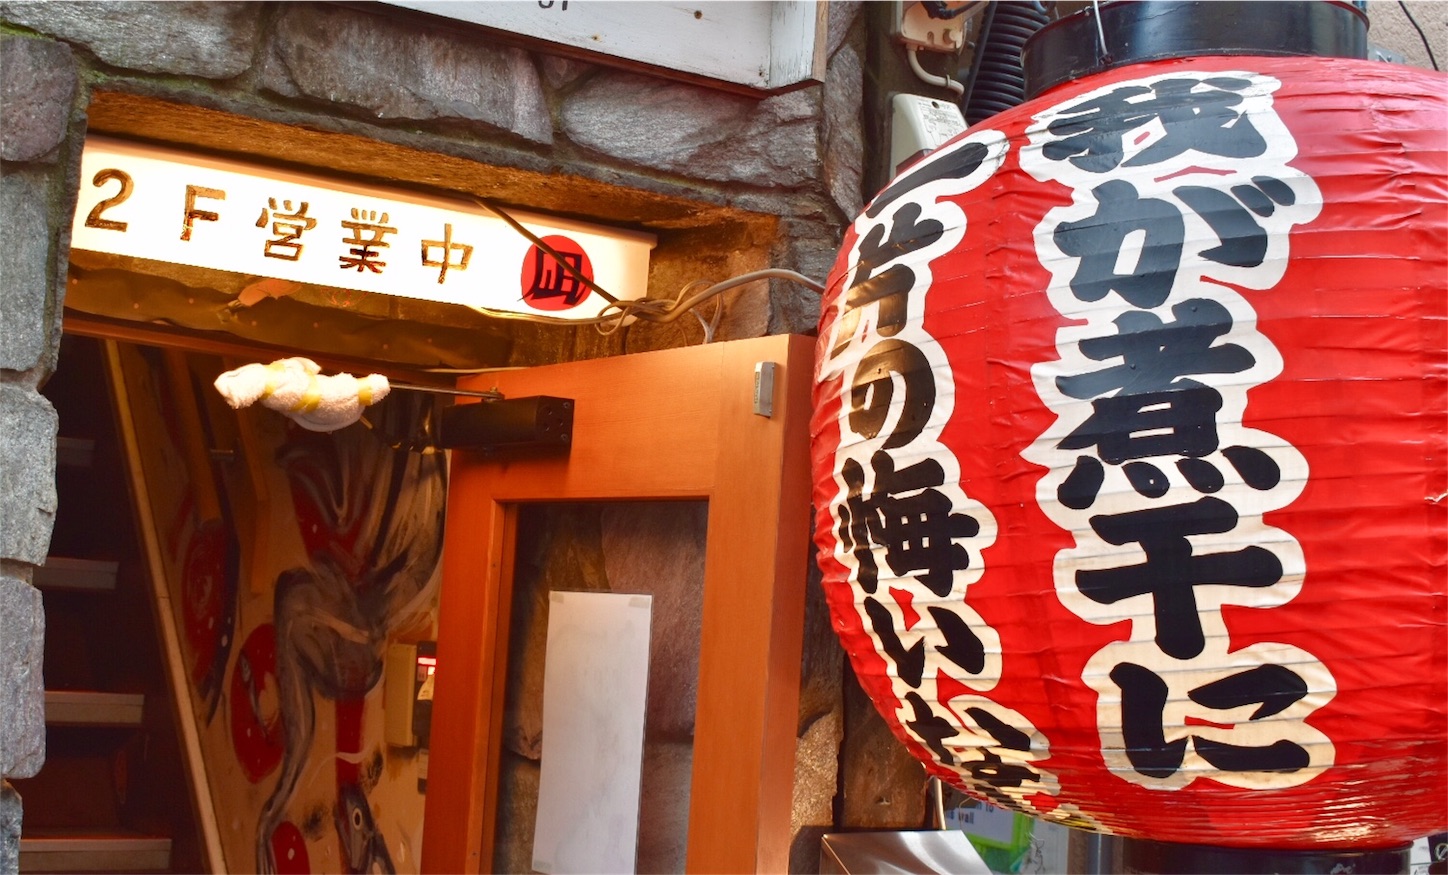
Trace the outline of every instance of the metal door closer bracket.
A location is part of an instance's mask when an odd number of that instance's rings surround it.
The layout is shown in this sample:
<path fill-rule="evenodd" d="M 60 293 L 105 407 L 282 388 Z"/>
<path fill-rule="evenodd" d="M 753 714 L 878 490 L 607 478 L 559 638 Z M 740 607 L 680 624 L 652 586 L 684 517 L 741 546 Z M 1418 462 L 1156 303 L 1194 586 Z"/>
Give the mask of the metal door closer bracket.
<path fill-rule="evenodd" d="M 435 445 L 440 448 L 477 450 L 487 453 L 503 450 L 550 450 L 567 452 L 572 443 L 574 400 L 549 396 L 531 396 L 450 406 L 442 410 L 435 436 Z"/>

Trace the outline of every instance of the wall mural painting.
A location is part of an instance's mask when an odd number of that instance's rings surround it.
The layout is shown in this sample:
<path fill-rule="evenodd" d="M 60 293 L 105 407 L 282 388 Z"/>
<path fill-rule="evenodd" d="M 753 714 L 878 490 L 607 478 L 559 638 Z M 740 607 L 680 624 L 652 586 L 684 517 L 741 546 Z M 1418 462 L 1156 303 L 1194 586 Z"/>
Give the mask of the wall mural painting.
<path fill-rule="evenodd" d="M 304 431 L 270 410 L 229 410 L 209 384 L 227 366 L 220 361 L 122 345 L 121 369 L 136 428 L 139 457 L 172 609 L 228 869 L 269 873 L 416 872 L 420 858 L 423 805 L 420 749 L 383 742 L 382 671 L 386 646 L 434 638 L 445 497 L 445 457 L 395 448 L 381 435 L 414 433 L 432 400 L 402 392 L 369 409 L 368 421 L 328 434 Z"/>

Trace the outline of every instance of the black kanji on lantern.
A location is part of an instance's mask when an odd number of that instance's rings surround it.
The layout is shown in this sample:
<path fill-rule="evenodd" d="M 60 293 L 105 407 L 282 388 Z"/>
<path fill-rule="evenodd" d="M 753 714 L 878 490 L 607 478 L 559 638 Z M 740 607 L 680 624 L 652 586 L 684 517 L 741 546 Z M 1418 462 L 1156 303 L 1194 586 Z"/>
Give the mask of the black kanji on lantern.
<path fill-rule="evenodd" d="M 1199 254 L 1202 258 L 1230 267 L 1258 267 L 1264 262 L 1268 246 L 1268 233 L 1253 215 L 1270 218 L 1278 205 L 1292 205 L 1295 201 L 1295 195 L 1287 184 L 1278 178 L 1254 177 L 1252 185 L 1242 184 L 1231 187 L 1230 192 L 1202 186 L 1181 186 L 1172 192 L 1205 221 L 1221 241 L 1218 246 L 1202 250 Z"/>
<path fill-rule="evenodd" d="M 1041 777 L 1037 771 L 1018 761 L 1007 762 L 992 748 L 980 747 L 981 759 L 961 761 L 961 765 L 975 780 L 975 788 L 1005 807 L 1016 808 L 1018 804 L 1003 790 L 1020 789 L 1028 783 L 1039 782 Z M 993 738 L 997 747 L 1022 753 L 1031 751 L 1029 736 L 982 708 L 973 707 L 964 709 L 975 725 Z"/>
<path fill-rule="evenodd" d="M 1265 154 L 1266 142 L 1242 108 L 1243 92 L 1252 85 L 1248 80 L 1227 76 L 1204 79 L 1186 78 L 1161 79 L 1153 83 L 1125 85 L 1073 106 L 1046 127 L 1049 134 L 1060 138 L 1043 146 L 1043 155 L 1050 160 L 1068 160 L 1081 170 L 1105 174 L 1121 166 L 1146 166 L 1166 161 L 1192 150 L 1208 155 L 1240 159 Z M 1141 142 L 1149 143 L 1128 158 L 1126 152 Z"/>
<path fill-rule="evenodd" d="M 1109 676 L 1121 691 L 1121 724 L 1127 756 L 1137 772 L 1155 778 L 1168 778 L 1182 766 L 1188 741 L 1184 738 L 1168 741 L 1165 736 L 1163 713 L 1168 700 L 1169 690 L 1165 681 L 1150 669 L 1131 663 L 1121 663 L 1114 667 Z"/>
<path fill-rule="evenodd" d="M 907 264 L 896 264 L 877 274 L 878 269 L 889 262 L 928 247 L 940 239 L 944 231 L 942 223 L 934 219 L 921 219 L 923 210 L 919 204 L 905 203 L 891 217 L 888 232 L 885 223 L 874 225 L 856 244 L 859 259 L 853 282 L 846 293 L 841 314 L 839 335 L 840 341 L 831 352 L 832 357 L 842 352 L 855 334 L 861 308 L 878 303 L 880 308 L 874 329 L 882 336 L 893 336 L 904 326 L 907 314 L 907 296 L 917 280 L 914 270 Z"/>
<path fill-rule="evenodd" d="M 895 629 L 894 619 L 888 609 L 875 598 L 865 597 L 864 606 L 871 623 L 871 627 L 881 642 L 881 649 L 894 663 L 898 677 L 913 688 L 918 688 L 922 682 L 926 655 L 924 639 L 919 640 L 909 648 L 905 647 Z"/>
<path fill-rule="evenodd" d="M 954 611 L 938 606 L 929 606 L 928 612 L 946 642 L 945 646 L 935 646 L 935 650 L 956 665 L 973 675 L 979 675 L 985 668 L 985 645 L 963 617 Z"/>
<path fill-rule="evenodd" d="M 1280 559 L 1272 552 L 1255 544 L 1228 552 L 1197 553 L 1189 539 L 1194 536 L 1232 532 L 1240 518 L 1235 507 L 1215 497 L 1204 497 L 1194 502 L 1091 517 L 1091 528 L 1106 542 L 1117 546 L 1138 542 L 1146 558 L 1144 563 L 1112 568 L 1076 570 L 1075 585 L 1084 596 L 1100 604 L 1112 604 L 1142 595 L 1152 596 L 1156 644 L 1165 654 L 1182 660 L 1201 654 L 1205 642 L 1195 594 L 1196 586 L 1268 587 L 1280 581 L 1284 570 Z"/>
<path fill-rule="evenodd" d="M 921 187 L 940 180 L 949 179 L 964 179 L 979 169 L 990 152 L 989 146 L 978 142 L 965 142 L 928 161 L 918 164 L 894 181 L 869 204 L 864 214 L 867 218 L 875 218 L 902 196 L 916 195 Z"/>
<path fill-rule="evenodd" d="M 878 587 L 878 567 L 873 556 L 872 523 L 872 502 L 864 498 L 865 477 L 863 468 L 856 460 L 847 458 L 841 464 L 841 474 L 849 490 L 846 500 L 836 507 L 839 523 L 837 534 L 841 544 L 857 561 L 856 581 L 866 593 L 874 594 Z"/>
<path fill-rule="evenodd" d="M 1264 491 L 1274 488 L 1282 481 L 1282 471 L 1277 462 L 1266 452 L 1256 447 L 1240 446 L 1230 446 L 1222 449 L 1222 455 L 1241 477 L 1243 483 L 1255 490 Z M 1225 478 L 1217 466 L 1204 459 L 1184 458 L 1177 460 L 1176 466 L 1191 487 L 1201 493 L 1210 494 L 1219 491 L 1225 484 Z"/>
<path fill-rule="evenodd" d="M 1165 680 L 1150 668 L 1124 661 L 1113 668 L 1109 676 L 1121 691 L 1121 721 L 1127 758 L 1138 773 L 1155 778 L 1171 777 L 1182 766 L 1189 741 L 1200 756 L 1217 769 L 1239 772 L 1296 771 L 1309 765 L 1310 755 L 1300 744 L 1281 738 L 1267 744 L 1239 745 L 1194 735 L 1168 741 L 1165 735 L 1163 712 L 1172 694 Z M 1307 695 L 1308 687 L 1301 677 L 1286 666 L 1264 665 L 1236 672 L 1189 690 L 1190 701 L 1216 712 L 1228 712 L 1252 704 L 1260 706 L 1246 718 L 1248 723 L 1278 714 Z"/>
<path fill-rule="evenodd" d="M 1105 480 L 1105 468 L 1100 460 L 1090 455 L 1077 456 L 1071 472 L 1057 489 L 1057 498 L 1066 507 L 1076 510 L 1083 510 L 1093 505 Z M 1282 473 L 1279 465 L 1269 454 L 1255 447 L 1232 446 L 1221 449 L 1221 454 L 1237 472 L 1244 484 L 1260 492 L 1271 489 L 1281 482 Z M 1184 457 L 1176 459 L 1175 466 L 1190 487 L 1201 494 L 1214 494 L 1223 488 L 1226 481 L 1221 469 L 1211 461 L 1196 457 Z M 1143 462 L 1126 462 L 1122 468 L 1134 490 L 1147 498 L 1162 498 L 1171 488 L 1164 470 L 1156 465 Z"/>
<path fill-rule="evenodd" d="M 1054 241 L 1062 253 L 1080 259 L 1070 283 L 1071 292 L 1083 302 L 1097 302 L 1113 291 L 1135 307 L 1154 308 L 1163 303 L 1171 292 L 1181 261 L 1186 228 L 1179 208 L 1168 200 L 1140 197 L 1132 183 L 1113 179 L 1091 189 L 1098 206 L 1096 213 L 1078 221 L 1061 223 L 1054 231 Z M 1124 261 L 1126 270 L 1118 272 Z"/>
<path fill-rule="evenodd" d="M 949 722 L 933 711 L 923 698 L 916 691 L 905 695 L 905 701 L 911 706 L 914 717 L 903 723 L 934 752 L 942 763 L 950 765 L 955 762 L 954 756 L 944 744 L 944 740 L 959 735 Z"/>
<path fill-rule="evenodd" d="M 1059 443 L 1061 449 L 1079 450 L 1096 446 L 1103 460 L 1112 464 L 1163 455 L 1200 457 L 1218 449 L 1216 414 L 1223 406 L 1219 391 L 1183 376 L 1242 373 L 1257 363 L 1255 357 L 1243 345 L 1215 342 L 1232 328 L 1234 322 L 1224 305 L 1209 299 L 1190 299 L 1172 307 L 1176 322 L 1165 323 L 1152 312 L 1129 310 L 1114 319 L 1117 334 L 1083 339 L 1076 345 L 1084 357 L 1099 361 L 1119 360 L 1119 364 L 1094 371 L 1057 377 L 1056 386 L 1065 396 L 1092 400 L 1093 414 Z M 1099 464 L 1083 455 L 1062 487 L 1061 502 L 1079 510 L 1091 504 L 1103 478 Z M 1166 493 L 1165 475 L 1154 466 L 1136 465 L 1126 472 L 1137 492 L 1154 498 Z"/>
<path fill-rule="evenodd" d="M 955 572 L 969 568 L 969 553 L 952 539 L 973 537 L 981 531 L 978 521 L 966 514 L 953 512 L 952 500 L 937 488 L 945 482 L 940 462 L 928 458 L 897 471 L 892 456 L 882 451 L 872 454 L 871 465 L 875 475 L 873 492 L 864 495 L 864 471 L 857 461 L 847 458 L 840 469 L 850 493 L 839 509 L 841 541 L 860 562 L 859 584 L 868 592 L 873 592 L 876 584 L 873 558 L 868 555 L 874 545 L 884 546 L 886 561 L 896 575 L 910 574 L 933 593 L 944 598 L 951 590 Z M 865 557 L 869 557 L 870 575 L 866 580 Z"/>
<path fill-rule="evenodd" d="M 1117 334 L 1083 339 L 1077 344 L 1082 355 L 1095 361 L 1120 360 L 1120 364 L 1100 370 L 1058 377 L 1056 383 L 1062 393 L 1079 400 L 1116 393 L 1124 395 L 1169 389 L 1179 378 L 1190 375 L 1242 373 L 1257 363 L 1254 357 L 1245 347 L 1231 343 L 1214 345 L 1216 340 L 1229 332 L 1235 323 L 1225 306 L 1211 299 L 1193 298 L 1174 305 L 1172 311 L 1176 321 L 1165 323 L 1154 313 L 1136 310 L 1123 312 L 1113 321 Z"/>
<path fill-rule="evenodd" d="M 1093 456 L 1082 455 L 1077 457 L 1074 468 L 1057 489 L 1057 499 L 1065 506 L 1074 510 L 1083 510 L 1090 507 L 1095 501 L 1105 479 L 1105 469 L 1101 461 Z"/>
<path fill-rule="evenodd" d="M 1096 399 L 1091 402 L 1093 413 L 1057 446 L 1073 451 L 1097 446 L 1101 459 L 1112 464 L 1120 464 L 1127 460 L 1169 455 L 1202 456 L 1215 451 L 1219 444 L 1216 415 L 1222 406 L 1221 394 L 1213 388 L 1188 380 L 1183 380 L 1167 391 L 1145 392 Z"/>
<path fill-rule="evenodd" d="M 936 401 L 936 387 L 930 362 L 917 346 L 894 339 L 888 339 L 875 344 L 863 357 L 855 371 L 850 392 L 851 404 L 848 420 L 851 430 L 867 439 L 877 437 L 891 414 L 895 400 L 895 388 L 897 377 L 904 390 L 895 426 L 882 445 L 887 449 L 903 447 L 914 441 L 925 429 Z"/>

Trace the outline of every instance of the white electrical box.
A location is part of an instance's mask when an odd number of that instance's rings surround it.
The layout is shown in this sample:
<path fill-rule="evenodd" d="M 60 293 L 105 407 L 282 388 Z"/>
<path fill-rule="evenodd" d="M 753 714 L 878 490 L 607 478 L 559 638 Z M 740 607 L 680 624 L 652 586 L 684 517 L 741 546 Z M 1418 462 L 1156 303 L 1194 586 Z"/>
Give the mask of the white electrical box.
<path fill-rule="evenodd" d="M 967 125 L 959 107 L 952 102 L 910 94 L 897 94 L 892 99 L 891 144 L 891 166 L 893 174 L 897 174 L 907 165 L 939 147 L 966 129 Z"/>
<path fill-rule="evenodd" d="M 416 644 L 389 644 L 384 659 L 384 739 L 388 744 L 399 747 L 427 747 L 427 730 L 430 726 L 431 692 L 436 664 L 435 642 L 420 642 Z"/>

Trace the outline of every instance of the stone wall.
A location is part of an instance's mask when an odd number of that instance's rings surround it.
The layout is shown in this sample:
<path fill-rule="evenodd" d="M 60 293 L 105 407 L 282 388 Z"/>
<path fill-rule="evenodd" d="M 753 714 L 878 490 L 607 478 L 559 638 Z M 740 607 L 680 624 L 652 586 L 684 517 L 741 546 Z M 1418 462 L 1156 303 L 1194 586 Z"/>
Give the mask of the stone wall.
<path fill-rule="evenodd" d="M 32 569 L 45 560 L 56 503 L 53 472 L 57 415 L 38 390 L 56 366 L 77 170 L 86 123 L 104 114 L 110 129 L 264 158 L 497 197 L 511 203 L 647 227 L 665 240 L 650 277 L 650 293 L 664 296 L 699 276 L 717 279 L 765 265 L 788 267 L 822 280 L 834 258 L 840 230 L 861 208 L 864 41 L 857 2 L 831 2 L 825 84 L 761 99 L 521 49 L 476 30 L 406 14 L 320 3 L 0 2 L 0 555 L 0 778 L 31 777 L 45 760 L 42 645 L 45 623 Z M 809 870 L 817 862 L 818 835 L 830 825 L 916 826 L 923 817 L 923 773 L 893 740 L 862 696 L 842 704 L 841 658 L 812 577 L 801 701 L 792 870 Z M 698 326 L 684 321 L 605 338 L 590 332 L 526 326 L 511 330 L 510 363 L 532 364 L 698 342 Z M 819 297 L 800 287 L 776 281 L 747 286 L 724 299 L 719 339 L 813 330 Z M 1428 56 L 1397 2 L 1371 0 L 1372 39 L 1425 67 Z M 15 871 L 21 800 L 0 781 L 0 873 Z M 1440 63 L 1448 56 L 1448 4 L 1409 2 Z M 588 545 L 583 567 L 606 569 L 649 561 L 623 553 L 601 535 Z M 697 527 L 664 533 L 659 555 L 698 548 L 705 534 Z M 838 791 L 836 761 L 850 722 L 845 758 L 856 766 Z M 147 100 L 181 108 L 168 116 L 131 113 Z M 347 148 L 324 154 L 314 145 L 327 137 L 347 137 Z"/>
<path fill-rule="evenodd" d="M 1367 9 L 1370 25 L 1368 34 L 1369 42 L 1397 53 L 1411 66 L 1431 68 L 1434 60 L 1441 69 L 1448 61 L 1448 5 L 1434 0 L 1412 0 L 1401 5 L 1395 0 L 1369 0 Z"/>
<path fill-rule="evenodd" d="M 715 280 L 762 266 L 786 267 L 822 280 L 834 258 L 840 230 L 861 208 L 863 39 L 854 2 L 831 3 L 826 83 L 763 99 L 525 50 L 484 33 L 378 5 L 365 8 L 320 3 L 146 2 L 0 3 L 0 172 L 0 532 L 0 777 L 29 777 L 44 763 L 42 604 L 31 573 L 45 558 L 57 502 L 54 485 L 56 414 L 38 390 L 56 366 L 80 149 L 88 123 L 104 117 L 109 130 L 308 166 L 494 197 L 513 204 L 640 226 L 661 236 L 649 294 L 672 295 L 682 283 L 702 277 Z M 811 868 L 817 859 L 817 834 L 829 825 L 841 731 L 839 654 L 813 585 L 796 813 L 798 867 Z M 684 321 L 604 339 L 590 332 L 529 326 L 512 331 L 511 362 L 530 364 L 699 342 L 698 326 Z M 717 339 L 814 330 L 819 295 L 797 285 L 769 280 L 726 295 Z M 15 871 L 20 800 L 7 783 L 0 787 L 0 873 Z M 319 135 L 377 148 L 317 150 Z M 684 547 L 703 542 L 699 530 L 671 536 Z M 437 167 L 464 168 L 443 179 Z"/>
<path fill-rule="evenodd" d="M 37 391 L 56 365 L 74 168 L 79 155 L 73 144 L 77 121 L 78 66 L 69 47 L 64 43 L 0 34 L 0 233 L 0 872 L 16 871 L 22 800 L 5 779 L 34 776 L 45 760 L 42 658 L 45 625 L 41 595 L 31 584 L 34 567 L 46 559 L 57 500 L 53 477 L 57 426 L 55 410 Z"/>

